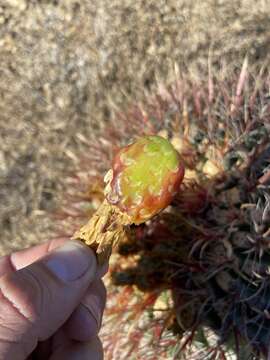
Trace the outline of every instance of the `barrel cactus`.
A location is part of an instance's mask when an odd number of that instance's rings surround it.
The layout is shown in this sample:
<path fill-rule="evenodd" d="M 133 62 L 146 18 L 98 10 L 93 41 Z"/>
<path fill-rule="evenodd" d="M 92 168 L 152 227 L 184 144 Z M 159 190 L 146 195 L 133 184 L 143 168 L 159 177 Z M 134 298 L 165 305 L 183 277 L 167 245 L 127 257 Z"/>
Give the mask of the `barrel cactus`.
<path fill-rule="evenodd" d="M 133 219 L 128 235 L 122 238 L 112 255 L 109 274 L 106 280 L 108 287 L 108 302 L 102 334 L 107 359 L 261 359 L 269 357 L 270 329 L 270 249 L 270 109 L 269 98 L 270 76 L 265 69 L 253 75 L 249 71 L 245 62 L 238 75 L 231 73 L 226 77 L 212 79 L 211 73 L 208 79 L 199 83 L 183 76 L 178 78 L 170 87 L 158 86 L 157 94 L 146 98 L 144 106 L 134 104 L 128 111 L 116 113 L 114 120 L 107 124 L 99 143 L 94 139 L 89 145 L 89 155 L 85 156 L 70 183 L 70 194 L 66 195 L 61 212 L 61 229 L 65 223 L 66 233 L 61 235 L 70 236 L 86 217 L 91 216 L 104 200 L 102 177 L 113 162 L 113 172 L 109 175 L 111 195 L 106 195 L 107 200 L 127 212 Z M 119 171 L 133 163 L 128 152 L 117 150 L 131 140 L 138 139 L 138 148 L 127 147 L 133 155 L 144 147 L 147 137 L 163 142 L 162 138 L 167 138 L 181 155 L 181 166 L 176 167 L 178 155 L 171 162 L 166 157 L 166 142 L 164 156 L 159 161 L 147 162 L 147 169 L 157 169 L 168 163 L 168 170 L 178 175 L 174 185 L 166 185 L 166 205 L 170 204 L 164 211 L 160 212 L 164 205 L 152 208 L 153 201 L 143 202 L 136 186 L 128 187 L 129 178 L 135 180 L 135 184 L 145 180 L 146 187 L 153 186 L 151 192 L 158 197 L 160 184 L 154 175 L 145 172 L 145 168 L 135 167 L 124 172 L 126 177 L 119 181 Z M 120 203 L 119 194 L 120 187 L 125 200 Z M 141 221 L 145 214 L 146 223 Z M 184 166 L 185 176 L 182 182 Z M 174 196 L 168 198 L 168 192 Z"/>

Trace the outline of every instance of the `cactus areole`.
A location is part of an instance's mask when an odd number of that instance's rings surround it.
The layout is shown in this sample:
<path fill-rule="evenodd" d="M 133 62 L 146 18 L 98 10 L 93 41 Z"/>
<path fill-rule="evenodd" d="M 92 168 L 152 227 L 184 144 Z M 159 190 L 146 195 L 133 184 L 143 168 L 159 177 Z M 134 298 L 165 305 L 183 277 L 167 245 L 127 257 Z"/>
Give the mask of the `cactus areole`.
<path fill-rule="evenodd" d="M 147 136 L 139 139 L 132 144 L 120 149 L 114 158 L 112 165 L 112 172 L 109 186 L 110 190 L 106 195 L 107 201 L 113 205 L 117 206 L 121 212 L 125 213 L 131 218 L 131 223 L 138 224 L 146 221 L 168 206 L 178 191 L 184 175 L 184 167 L 181 158 L 169 141 L 162 137 L 158 136 Z"/>

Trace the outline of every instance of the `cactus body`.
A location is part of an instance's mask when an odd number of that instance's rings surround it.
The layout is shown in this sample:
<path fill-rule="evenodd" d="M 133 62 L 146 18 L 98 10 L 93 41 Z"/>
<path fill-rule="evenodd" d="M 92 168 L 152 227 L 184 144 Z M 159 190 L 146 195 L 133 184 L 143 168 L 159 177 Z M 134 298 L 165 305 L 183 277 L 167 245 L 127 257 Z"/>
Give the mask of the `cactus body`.
<path fill-rule="evenodd" d="M 106 200 L 119 211 L 127 215 L 127 222 L 139 224 L 131 227 L 127 238 L 122 240 L 114 254 L 111 264 L 107 308 L 105 317 L 108 321 L 101 333 L 107 358 L 121 360 L 135 356 L 139 359 L 149 360 L 158 359 L 216 359 L 269 359 L 270 319 L 269 295 L 270 233 L 270 167 L 269 72 L 263 71 L 255 77 L 248 77 L 246 64 L 241 71 L 238 80 L 230 74 L 226 80 L 211 77 L 201 84 L 192 83 L 189 79 L 180 79 L 168 89 L 161 85 L 157 97 L 148 98 L 144 110 L 137 104 L 128 113 L 119 115 L 109 132 L 105 132 L 102 146 L 96 144 L 97 153 L 91 152 L 97 180 L 101 189 L 104 169 L 109 168 L 114 144 L 120 147 L 120 143 L 136 136 L 144 136 L 137 142 L 119 151 L 114 158 Z M 158 134 L 169 140 L 181 155 L 182 163 L 172 149 L 167 156 L 168 142 L 159 144 L 161 152 L 156 150 L 155 138 L 147 134 Z M 101 190 L 98 195 L 86 176 L 87 202 L 92 204 L 103 195 Z M 181 189 L 176 195 L 169 209 L 142 224 L 141 220 L 157 213 L 170 200 L 181 182 Z M 182 161 L 185 167 L 185 178 L 182 183 L 183 169 Z M 157 157 L 151 159 L 151 152 L 156 152 Z M 84 173 L 89 171 L 91 158 Z M 94 162 L 97 157 L 101 158 L 98 165 Z M 111 323 L 119 331 L 113 332 Z"/>

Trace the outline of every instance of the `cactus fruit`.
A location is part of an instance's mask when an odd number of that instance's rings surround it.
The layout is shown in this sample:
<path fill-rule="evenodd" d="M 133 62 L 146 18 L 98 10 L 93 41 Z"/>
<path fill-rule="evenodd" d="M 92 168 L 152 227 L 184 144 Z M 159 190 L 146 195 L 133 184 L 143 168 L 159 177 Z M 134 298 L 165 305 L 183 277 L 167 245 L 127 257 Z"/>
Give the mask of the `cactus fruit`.
<path fill-rule="evenodd" d="M 184 169 L 178 153 L 169 142 L 169 141 L 159 136 L 147 136 L 140 139 L 133 144 L 121 149 L 115 157 L 113 163 L 112 177 L 110 185 L 111 189 L 106 197 L 109 202 L 118 206 L 122 212 L 126 212 L 131 218 L 131 222 L 135 224 L 139 224 L 148 220 L 160 211 L 168 206 L 178 191 L 184 175 Z"/>
<path fill-rule="evenodd" d="M 92 246 L 97 253 L 99 262 L 104 263 L 110 255 L 112 246 L 116 244 L 120 239 L 125 237 L 125 226 L 133 224 L 140 224 L 150 219 L 159 212 L 168 206 L 178 192 L 184 173 L 184 169 L 182 161 L 178 153 L 172 146 L 169 141 L 159 136 L 147 136 L 139 139 L 134 143 L 125 147 L 121 148 L 114 158 L 112 168 L 106 175 L 104 179 L 107 185 L 104 191 L 106 198 L 100 207 L 87 224 L 74 234 L 73 239 L 79 239 L 84 241 L 88 245 Z"/>
<path fill-rule="evenodd" d="M 130 178 L 140 182 L 143 170 L 131 167 L 133 162 L 120 153 L 115 158 L 109 179 L 112 192 L 107 198 L 119 212 L 125 211 L 139 225 L 132 225 L 113 253 L 107 285 L 108 299 L 104 323 L 101 333 L 106 358 L 120 360 L 134 357 L 141 360 L 172 359 L 269 359 L 270 328 L 269 283 L 270 249 L 270 117 L 269 96 L 270 76 L 266 68 L 255 74 L 250 74 L 245 61 L 239 77 L 233 72 L 203 79 L 198 83 L 182 76 L 169 87 L 160 85 L 156 96 L 146 97 L 144 107 L 136 104 L 124 113 L 117 113 L 116 119 L 107 124 L 102 139 L 91 141 L 91 153 L 76 174 L 77 187 L 71 187 L 72 196 L 65 204 L 66 213 L 65 224 L 72 231 L 81 221 L 78 215 L 74 216 L 74 207 L 80 216 L 92 214 L 103 200 L 102 178 L 105 168 L 109 168 L 115 145 L 121 145 L 130 138 L 156 134 L 168 139 L 180 154 L 185 168 L 185 177 L 178 192 L 166 211 L 159 212 L 147 207 L 147 214 L 157 213 L 154 217 L 140 224 L 139 210 L 136 206 L 136 185 L 134 193 L 125 187 Z M 118 168 L 126 169 L 124 177 L 119 179 Z M 146 175 L 146 187 L 152 182 L 152 175 Z M 87 212 L 79 203 L 87 204 Z M 145 170 L 153 168 L 150 161 Z M 183 176 L 179 167 L 179 179 Z"/>

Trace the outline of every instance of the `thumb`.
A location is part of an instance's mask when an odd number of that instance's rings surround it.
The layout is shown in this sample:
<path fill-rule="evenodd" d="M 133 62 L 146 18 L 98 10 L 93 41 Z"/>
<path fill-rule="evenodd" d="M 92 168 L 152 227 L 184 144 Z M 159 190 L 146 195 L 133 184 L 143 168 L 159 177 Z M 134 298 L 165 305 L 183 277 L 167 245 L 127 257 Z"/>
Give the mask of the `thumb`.
<path fill-rule="evenodd" d="M 96 272 L 96 259 L 94 253 L 88 248 L 79 242 L 71 241 L 67 241 L 65 245 L 36 262 L 20 270 L 6 275 L 0 278 L 0 359 L 24 359 L 33 351 L 36 346 L 38 341 L 42 341 L 50 337 L 69 317 L 80 301 L 87 289 L 90 283 L 94 279 Z"/>

